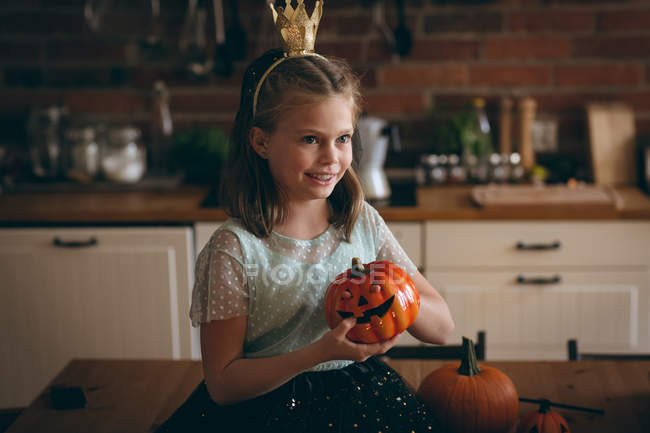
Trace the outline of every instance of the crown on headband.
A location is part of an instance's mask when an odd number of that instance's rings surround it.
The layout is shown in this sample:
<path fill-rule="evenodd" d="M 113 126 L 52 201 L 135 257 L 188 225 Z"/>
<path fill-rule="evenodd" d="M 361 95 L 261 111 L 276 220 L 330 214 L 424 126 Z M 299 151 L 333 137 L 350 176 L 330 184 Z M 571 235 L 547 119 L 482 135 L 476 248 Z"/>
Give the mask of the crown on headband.
<path fill-rule="evenodd" d="M 314 52 L 314 48 L 317 30 L 322 15 L 323 1 L 316 1 L 311 17 L 308 16 L 303 0 L 298 0 L 298 6 L 294 9 L 291 5 L 291 0 L 285 0 L 285 7 L 278 6 L 277 11 L 272 2 L 268 4 L 272 10 L 275 25 L 281 37 L 287 56 L 292 57 Z"/>
<path fill-rule="evenodd" d="M 294 9 L 291 5 L 291 0 L 285 0 L 285 8 L 279 6 L 276 11 L 273 2 L 269 3 L 272 12 L 275 25 L 281 37 L 284 48 L 284 56 L 276 58 L 272 64 L 267 68 L 258 81 L 253 96 L 252 113 L 255 117 L 259 93 L 266 78 L 275 67 L 287 59 L 293 57 L 315 56 L 325 58 L 314 52 L 315 39 L 318 27 L 323 11 L 323 0 L 317 0 L 311 17 L 308 16 L 303 0 L 298 0 L 298 6 Z"/>

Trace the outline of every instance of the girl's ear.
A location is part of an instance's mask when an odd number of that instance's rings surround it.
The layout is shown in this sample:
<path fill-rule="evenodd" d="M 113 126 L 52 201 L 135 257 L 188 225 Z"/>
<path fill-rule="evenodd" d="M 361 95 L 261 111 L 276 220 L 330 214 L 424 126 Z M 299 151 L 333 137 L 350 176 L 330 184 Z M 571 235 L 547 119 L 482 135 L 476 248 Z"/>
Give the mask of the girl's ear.
<path fill-rule="evenodd" d="M 268 146 L 268 136 L 260 127 L 254 126 L 250 129 L 249 136 L 249 140 L 251 145 L 256 153 L 261 157 L 265 159 L 267 158 Z"/>

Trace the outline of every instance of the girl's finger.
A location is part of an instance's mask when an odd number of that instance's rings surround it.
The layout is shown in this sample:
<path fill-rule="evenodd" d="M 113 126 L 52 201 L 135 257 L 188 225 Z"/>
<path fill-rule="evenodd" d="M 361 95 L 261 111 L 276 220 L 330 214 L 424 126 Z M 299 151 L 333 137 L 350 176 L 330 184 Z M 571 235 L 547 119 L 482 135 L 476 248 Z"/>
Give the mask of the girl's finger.
<path fill-rule="evenodd" d="M 350 317 L 343 320 L 339 323 L 335 329 L 336 334 L 339 335 L 346 335 L 349 330 L 353 328 L 356 324 L 356 320 L 354 317 Z"/>

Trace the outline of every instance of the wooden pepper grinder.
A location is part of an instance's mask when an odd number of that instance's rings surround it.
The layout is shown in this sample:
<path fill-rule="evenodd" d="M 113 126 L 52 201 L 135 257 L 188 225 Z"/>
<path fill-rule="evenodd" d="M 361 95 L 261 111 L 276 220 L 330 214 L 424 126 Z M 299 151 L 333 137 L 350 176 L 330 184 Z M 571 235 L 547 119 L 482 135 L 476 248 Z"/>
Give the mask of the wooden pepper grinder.
<path fill-rule="evenodd" d="M 505 97 L 500 100 L 499 134 L 499 150 L 501 155 L 510 155 L 512 152 L 512 138 L 511 134 L 512 130 L 512 113 L 513 101 L 510 97 Z"/>
<path fill-rule="evenodd" d="M 535 164 L 535 156 L 532 144 L 532 139 L 531 130 L 535 115 L 537 104 L 533 98 L 526 97 L 519 100 L 518 103 L 519 127 L 519 151 L 521 158 L 522 167 L 527 171 L 533 168 Z"/>

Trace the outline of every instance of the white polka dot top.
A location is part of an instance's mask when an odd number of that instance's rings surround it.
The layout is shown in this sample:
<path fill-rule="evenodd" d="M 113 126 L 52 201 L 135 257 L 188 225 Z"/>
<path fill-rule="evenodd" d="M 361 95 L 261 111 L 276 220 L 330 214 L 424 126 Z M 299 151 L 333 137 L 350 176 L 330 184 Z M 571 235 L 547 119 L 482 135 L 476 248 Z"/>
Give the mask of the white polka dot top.
<path fill-rule="evenodd" d="M 235 219 L 229 219 L 217 229 L 199 255 L 196 265 L 196 281 L 193 289 L 190 316 L 193 326 L 197 327 L 201 323 L 248 315 L 247 328 L 243 349 L 244 357 L 270 357 L 297 350 L 315 341 L 329 330 L 325 317 L 323 301 L 325 292 L 330 282 L 349 268 L 353 257 L 358 257 L 365 263 L 377 260 L 388 260 L 403 268 L 411 277 L 418 271 L 396 240 L 377 211 L 365 202 L 351 234 L 351 242 L 345 241 L 343 230 L 332 225 L 322 234 L 311 240 L 293 239 L 274 232 L 267 238 L 261 239 L 249 232 Z M 352 361 L 330 361 L 316 366 L 311 370 L 322 370 L 345 367 Z"/>

